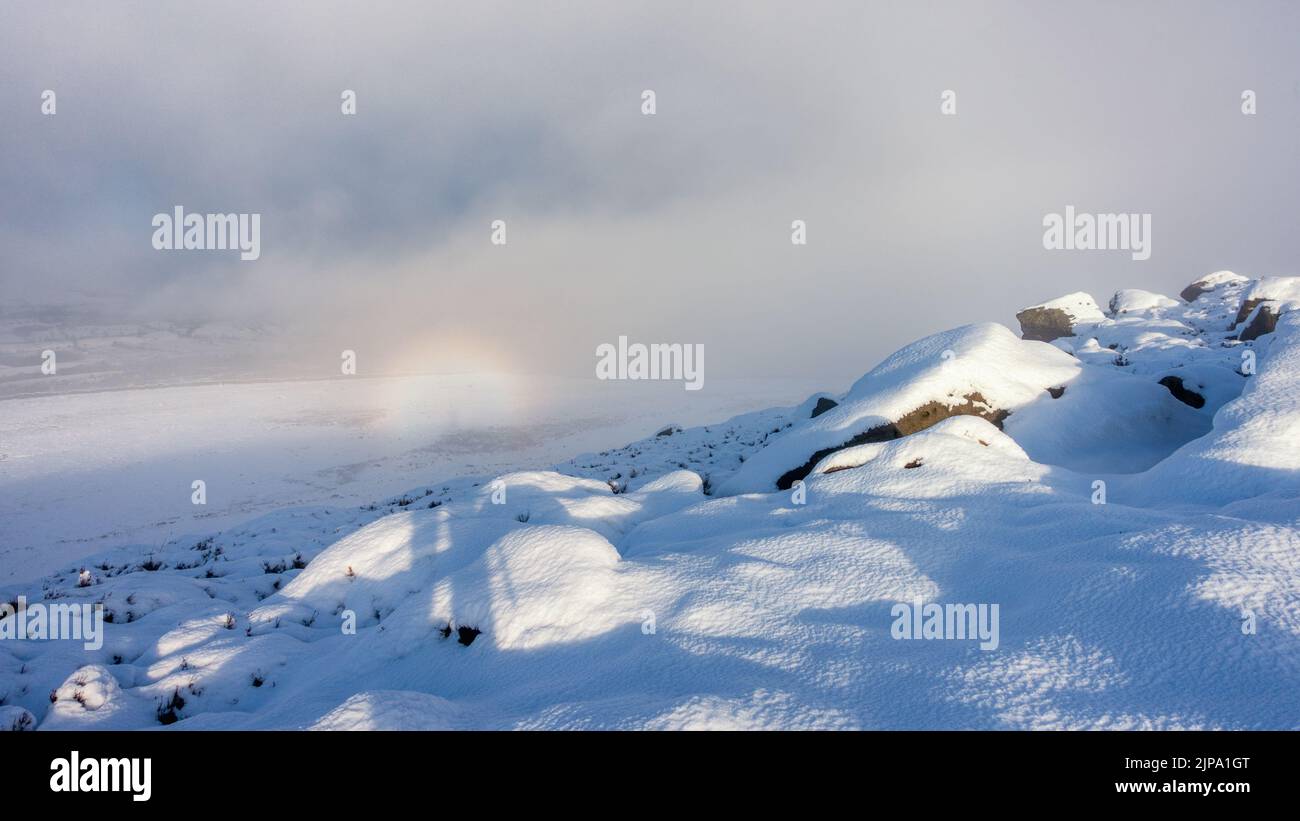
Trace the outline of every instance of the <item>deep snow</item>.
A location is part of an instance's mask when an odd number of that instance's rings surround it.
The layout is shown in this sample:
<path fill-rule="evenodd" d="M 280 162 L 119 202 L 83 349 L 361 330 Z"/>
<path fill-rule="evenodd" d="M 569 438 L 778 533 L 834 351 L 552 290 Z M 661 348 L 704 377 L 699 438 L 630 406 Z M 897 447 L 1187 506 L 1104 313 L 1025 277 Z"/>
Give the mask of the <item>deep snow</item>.
<path fill-rule="evenodd" d="M 4 594 L 101 603 L 113 615 L 102 650 L 89 652 L 76 642 L 0 642 L 0 724 L 31 722 L 42 728 L 739 728 L 1296 728 L 1300 721 L 1300 314 L 1283 298 L 1276 331 L 1242 343 L 1238 316 L 1249 293 L 1286 296 L 1295 281 L 1256 282 L 1218 273 L 1191 302 L 1123 290 L 1101 310 L 1074 312 L 1074 335 L 1036 343 L 994 324 L 971 325 L 921 339 L 889 357 L 846 391 L 701 427 L 671 427 L 620 449 L 585 454 L 550 469 L 432 482 L 368 508 L 311 505 L 268 512 L 249 522 L 144 553 L 127 547 L 85 561 L 91 584 L 78 587 L 82 563 Z M 999 605 L 1001 634 L 995 651 L 966 640 L 901 641 L 890 636 L 894 604 L 916 601 Z M 778 489 L 793 468 L 807 468 L 787 489 Z"/>

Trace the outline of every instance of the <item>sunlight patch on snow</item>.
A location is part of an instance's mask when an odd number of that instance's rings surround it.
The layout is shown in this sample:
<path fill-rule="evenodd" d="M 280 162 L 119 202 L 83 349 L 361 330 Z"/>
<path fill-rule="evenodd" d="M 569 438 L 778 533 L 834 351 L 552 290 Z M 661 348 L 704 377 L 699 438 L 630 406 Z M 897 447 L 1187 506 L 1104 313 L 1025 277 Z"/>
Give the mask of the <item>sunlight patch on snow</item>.
<path fill-rule="evenodd" d="M 461 715 L 463 711 L 450 701 L 430 694 L 410 691 L 375 690 L 355 694 L 311 725 L 309 730 L 344 731 L 379 730 L 434 731 L 456 729 L 462 725 Z"/>
<path fill-rule="evenodd" d="M 773 692 L 759 689 L 745 697 L 727 698 L 716 696 L 693 697 L 648 722 L 645 728 L 656 730 L 740 730 L 777 728 L 811 730 L 860 729 L 852 716 L 834 709 L 813 708 L 801 703 L 789 693 Z"/>

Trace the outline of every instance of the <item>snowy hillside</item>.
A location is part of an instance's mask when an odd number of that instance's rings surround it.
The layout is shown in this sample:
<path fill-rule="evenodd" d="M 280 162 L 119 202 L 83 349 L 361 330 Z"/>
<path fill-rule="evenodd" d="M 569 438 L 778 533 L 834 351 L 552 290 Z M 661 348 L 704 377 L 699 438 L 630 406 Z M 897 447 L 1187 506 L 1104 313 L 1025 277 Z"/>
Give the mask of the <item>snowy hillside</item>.
<path fill-rule="evenodd" d="M 120 302 L 102 298 L 72 297 L 65 305 L 38 305 L 8 300 L 0 305 L 0 399 L 177 384 L 210 383 L 249 377 L 249 362 L 258 363 L 253 373 L 257 378 L 303 373 L 301 363 L 268 362 L 267 351 L 279 351 L 286 347 L 280 329 L 253 324 L 191 323 L 135 320 Z M 44 350 L 58 354 L 53 363 L 60 378 L 51 380 L 42 370 Z"/>
<path fill-rule="evenodd" d="M 1102 305 L 1082 293 L 1022 310 L 1022 335 L 995 324 L 973 324 L 920 339 L 886 358 L 846 391 L 693 429 L 669 425 L 644 440 L 540 470 L 430 483 L 372 506 L 290 508 L 150 554 L 117 549 L 31 584 L 4 587 L 4 599 L 103 603 L 108 624 L 103 648 L 86 651 L 80 642 L 0 642 L 0 725 L 75 728 L 1300 728 L 1300 278 L 1247 278 L 1221 271 L 1190 285 L 1178 298 L 1126 289 Z M 920 602 L 997 605 L 995 640 L 910 640 L 897 635 L 896 607 Z"/>
<path fill-rule="evenodd" d="M 659 429 L 667 418 L 694 425 L 799 395 L 816 383 L 779 380 L 712 380 L 708 391 L 689 393 L 667 383 L 608 383 L 593 379 L 481 373 L 470 375 L 424 375 L 165 386 L 0 400 L 0 585 L 33 580 L 106 549 L 126 545 L 160 545 L 192 535 L 191 541 L 290 506 L 356 510 L 421 483 L 461 476 L 489 476 L 521 468 L 551 465 L 578 452 L 617 445 Z M 191 482 L 199 478 L 206 483 L 205 505 L 192 505 Z"/>

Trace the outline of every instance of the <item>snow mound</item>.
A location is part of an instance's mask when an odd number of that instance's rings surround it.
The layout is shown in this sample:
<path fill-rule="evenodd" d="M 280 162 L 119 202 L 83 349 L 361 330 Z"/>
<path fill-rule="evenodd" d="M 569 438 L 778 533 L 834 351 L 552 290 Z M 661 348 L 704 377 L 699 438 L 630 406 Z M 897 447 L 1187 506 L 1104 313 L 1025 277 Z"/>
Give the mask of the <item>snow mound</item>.
<path fill-rule="evenodd" d="M 15 705 L 2 705 L 0 709 L 0 732 L 11 731 L 33 731 L 36 727 L 36 720 L 30 711 Z"/>
<path fill-rule="evenodd" d="M 1159 308 L 1175 308 L 1180 306 L 1179 302 L 1163 295 L 1139 289 L 1126 289 L 1115 292 L 1109 303 L 1109 312 L 1111 316 L 1115 316 L 1130 313 L 1148 311 Z"/>
<path fill-rule="evenodd" d="M 658 517 L 702 499 L 702 480 L 693 472 L 680 470 L 661 475 L 632 493 L 617 493 L 605 482 L 544 471 L 511 473 L 479 486 L 467 500 L 451 502 L 432 509 L 406 510 L 382 519 L 339 541 L 316 557 L 305 570 L 249 616 L 255 633 L 264 633 L 283 621 L 311 622 L 324 613 L 335 619 L 350 611 L 362 628 L 380 623 L 416 591 L 425 590 L 501 547 L 503 537 L 522 528 L 549 524 L 589 531 L 606 546 L 644 519 Z M 444 621 L 464 623 L 448 612 Z"/>
<path fill-rule="evenodd" d="M 506 517 L 460 519 L 451 512 L 441 509 L 403 512 L 379 520 L 325 550 L 279 592 L 249 614 L 250 627 L 258 634 L 269 632 L 285 622 L 307 622 L 326 614 L 336 623 L 347 612 L 354 614 L 357 626 L 366 627 L 379 623 L 414 593 L 431 585 L 435 577 L 470 563 L 518 523 Z"/>
<path fill-rule="evenodd" d="M 52 693 L 50 709 L 41 725 L 41 729 L 89 729 L 97 726 L 106 727 L 118 727 L 123 713 L 129 713 L 136 707 L 124 693 L 112 673 L 105 666 L 92 664 L 76 670 Z"/>
<path fill-rule="evenodd" d="M 498 540 L 473 564 L 436 582 L 427 611 L 432 624 L 442 624 L 457 632 L 464 626 L 485 633 L 487 641 L 500 650 L 531 649 L 555 643 L 581 641 L 605 633 L 621 622 L 633 621 L 634 610 L 616 607 L 618 551 L 598 533 L 577 527 L 547 526 L 523 528 Z"/>
<path fill-rule="evenodd" d="M 1135 473 L 1150 468 L 1184 444 L 1210 431 L 1210 419 L 1172 396 L 1169 390 L 1156 382 L 1120 370 L 1085 367 L 1074 380 L 1065 384 L 1059 398 L 1032 402 L 1011 415 L 1005 422 L 1005 430 L 1035 461 L 1090 473 Z"/>

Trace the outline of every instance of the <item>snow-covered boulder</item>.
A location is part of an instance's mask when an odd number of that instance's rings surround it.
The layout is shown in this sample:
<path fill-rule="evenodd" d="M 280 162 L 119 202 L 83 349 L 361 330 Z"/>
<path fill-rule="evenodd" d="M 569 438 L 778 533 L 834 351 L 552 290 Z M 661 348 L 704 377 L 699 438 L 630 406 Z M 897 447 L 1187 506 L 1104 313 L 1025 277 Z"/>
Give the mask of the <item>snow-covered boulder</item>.
<path fill-rule="evenodd" d="M 928 494 L 927 488 L 937 494 L 950 492 L 959 483 L 970 481 L 983 483 L 1000 481 L 1017 482 L 1035 481 L 1047 473 L 1039 466 L 1033 465 L 1027 453 L 1012 439 L 987 420 L 972 415 L 947 418 L 930 428 L 904 440 L 860 445 L 833 452 L 816 465 L 810 476 L 822 476 L 872 465 L 880 468 L 878 476 L 867 484 L 873 493 L 884 495 L 904 494 L 911 498 Z M 921 487 L 902 488 L 899 482 L 921 482 Z M 926 469 L 916 473 L 899 473 L 899 468 L 905 471 Z"/>
<path fill-rule="evenodd" d="M 1257 304 L 1244 321 L 1237 338 L 1243 342 L 1255 340 L 1263 335 L 1271 333 L 1275 330 L 1279 316 L 1286 312 L 1300 306 L 1300 302 L 1281 302 L 1273 300 L 1267 300 Z"/>
<path fill-rule="evenodd" d="M 152 711 L 148 704 L 125 694 L 113 674 L 103 665 L 86 665 L 72 673 L 51 695 L 52 702 L 41 725 L 41 729 L 120 729 L 139 722 Z"/>
<path fill-rule="evenodd" d="M 1105 318 L 1090 328 L 1088 341 L 1073 356 L 1037 342 L 1020 340 L 1000 325 L 973 325 L 929 337 L 898 351 L 856 383 L 836 408 L 814 419 L 797 422 L 746 461 L 719 489 L 721 496 L 788 488 L 839 449 L 906 437 L 954 415 L 978 416 L 1002 429 L 1037 462 L 1090 472 L 1129 473 L 1148 469 L 1185 443 L 1209 431 L 1211 411 L 1200 413 L 1209 397 L 1221 404 L 1240 391 L 1240 378 L 1226 366 L 1192 371 L 1182 365 L 1193 361 L 1189 328 L 1176 320 L 1134 317 L 1120 324 Z M 1154 367 L 1114 366 L 1129 345 L 1162 364 L 1163 374 Z M 1179 366 L 1177 379 L 1188 379 L 1182 399 L 1163 382 L 1171 364 Z M 1095 335 L 1115 337 L 1114 348 L 1099 349 Z M 1101 367 L 1084 366 L 1095 354 Z M 1199 402 L 1187 395 L 1199 388 Z"/>
<path fill-rule="evenodd" d="M 1050 346 L 1021 340 L 1000 324 L 988 323 L 966 326 L 927 337 L 896 352 L 853 385 L 837 408 L 793 426 L 748 460 L 717 492 L 724 495 L 769 491 L 790 486 L 832 451 L 850 446 L 889 440 L 917 432 L 953 415 L 978 415 L 997 424 L 1028 403 L 1049 397 L 1048 389 L 1066 384 L 1077 376 L 1081 365 L 1072 357 Z"/>
<path fill-rule="evenodd" d="M 1053 300 L 1021 310 L 1016 316 L 1021 326 L 1023 339 L 1050 342 L 1060 337 L 1075 336 L 1075 326 L 1102 321 L 1106 317 L 1091 296 L 1083 292 L 1076 292 Z"/>
<path fill-rule="evenodd" d="M 1212 273 L 1198 279 L 1187 286 L 1180 293 L 1180 297 L 1189 303 L 1198 299 L 1201 295 L 1215 290 L 1227 285 L 1242 285 L 1249 281 L 1248 278 L 1230 271 L 1225 270 Z"/>
<path fill-rule="evenodd" d="M 1285 304 L 1300 303 L 1300 277 L 1262 277 L 1251 284 L 1245 291 L 1234 324 L 1241 325 L 1262 302 L 1270 301 Z"/>
<path fill-rule="evenodd" d="M 1180 306 L 1179 302 L 1163 295 L 1139 289 L 1123 289 L 1115 293 L 1110 300 L 1108 307 L 1111 316 L 1118 316 L 1130 313 L 1145 312 L 1162 308 L 1174 308 Z"/>

